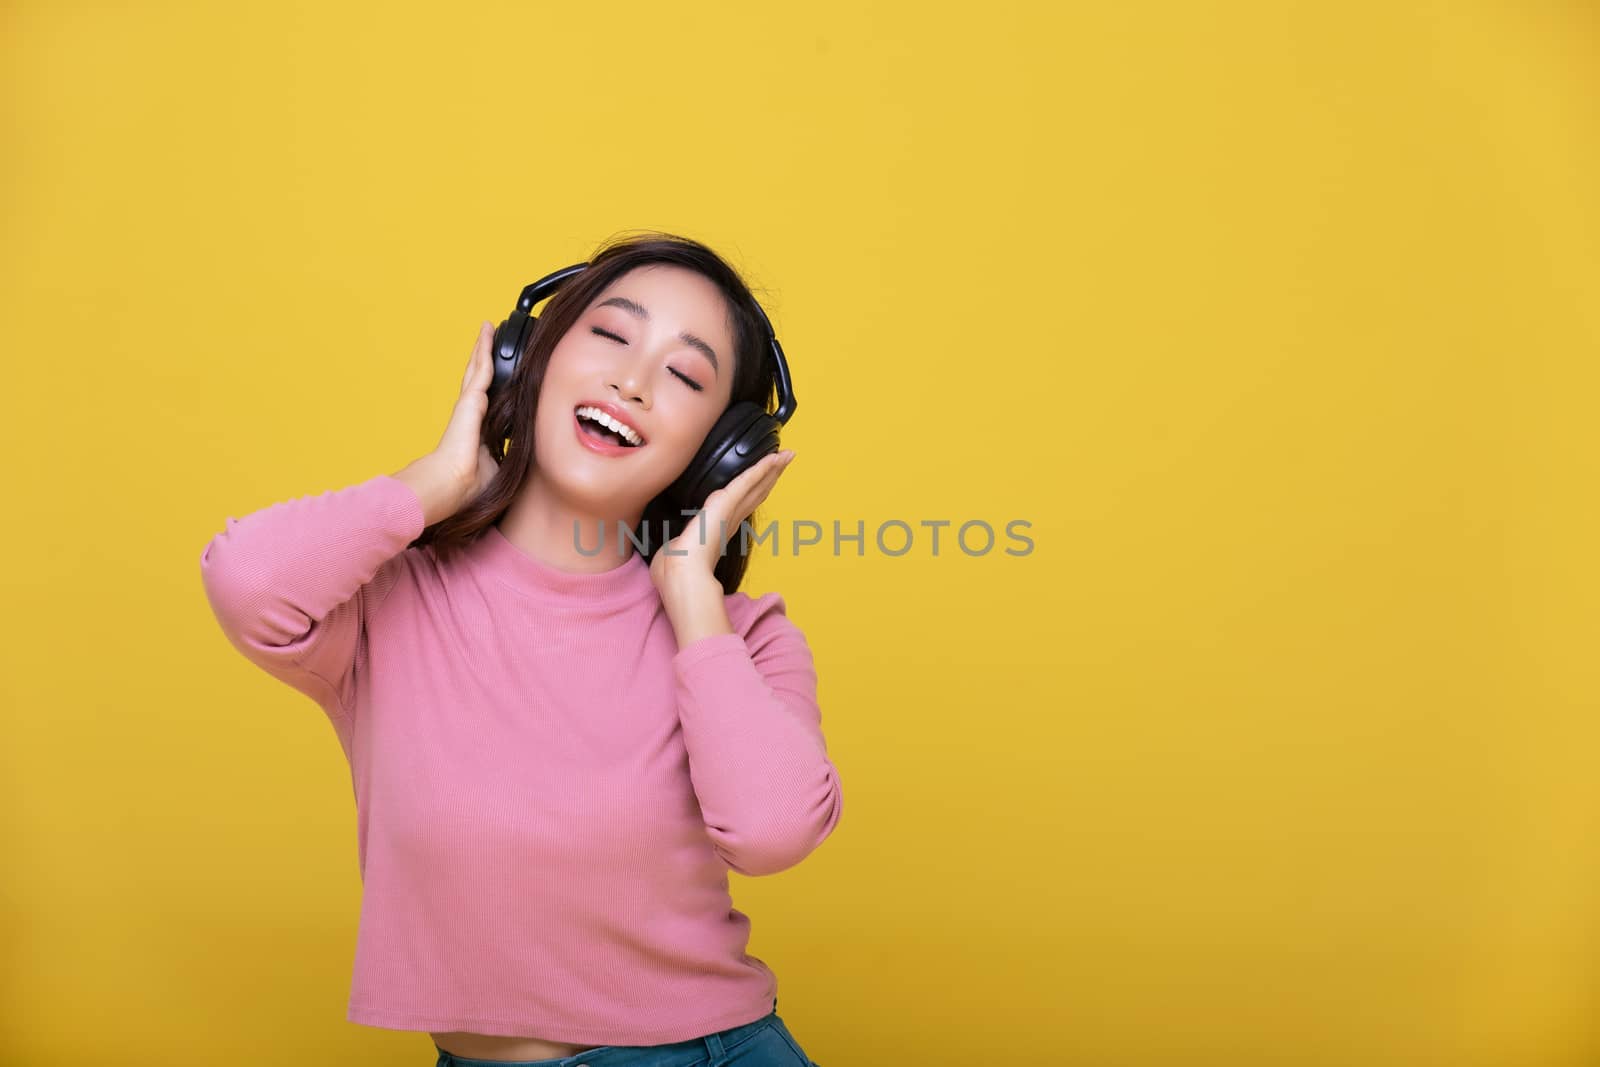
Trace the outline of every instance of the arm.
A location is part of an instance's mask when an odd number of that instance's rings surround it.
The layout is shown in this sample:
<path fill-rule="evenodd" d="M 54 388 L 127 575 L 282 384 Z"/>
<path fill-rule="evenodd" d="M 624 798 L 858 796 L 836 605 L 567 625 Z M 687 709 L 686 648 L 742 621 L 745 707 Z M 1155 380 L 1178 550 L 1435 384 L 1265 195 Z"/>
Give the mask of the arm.
<path fill-rule="evenodd" d="M 393 589 L 403 566 L 402 551 L 429 526 L 453 514 L 496 475 L 499 466 L 480 437 L 493 373 L 491 322 L 482 323 L 447 426 L 436 449 L 391 475 L 380 475 L 344 489 L 284 501 L 240 519 L 230 518 L 200 556 L 203 587 L 226 636 L 245 656 L 271 674 L 312 697 L 336 720 L 351 714 L 356 675 L 362 661 L 367 620 Z"/>
<path fill-rule="evenodd" d="M 349 715 L 367 619 L 392 589 L 401 569 L 400 553 L 424 530 L 424 496 L 396 475 L 380 475 L 347 488 L 280 502 L 241 518 L 227 518 L 224 530 L 213 537 L 200 556 L 202 584 L 213 611 L 227 639 L 247 658 L 272 675 L 313 698 L 335 719 Z"/>
<path fill-rule="evenodd" d="M 757 600 L 756 616 L 746 635 L 735 632 L 711 632 L 682 645 L 673 662 L 680 720 L 689 756 L 692 783 L 715 848 L 730 868 L 748 876 L 777 873 L 799 863 L 831 834 L 842 814 L 842 794 L 838 772 L 828 757 L 817 699 L 817 678 L 811 653 L 802 633 L 787 616 L 782 598 L 773 592 Z"/>

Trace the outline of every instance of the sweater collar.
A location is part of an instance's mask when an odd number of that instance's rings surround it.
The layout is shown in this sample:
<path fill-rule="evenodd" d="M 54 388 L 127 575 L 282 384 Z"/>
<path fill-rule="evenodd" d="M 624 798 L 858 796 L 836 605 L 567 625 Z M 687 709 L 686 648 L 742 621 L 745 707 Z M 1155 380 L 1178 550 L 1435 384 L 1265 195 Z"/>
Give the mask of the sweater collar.
<path fill-rule="evenodd" d="M 605 571 L 593 572 L 574 572 L 561 569 L 533 557 L 511 542 L 496 525 L 490 524 L 469 547 L 468 554 L 474 565 L 518 592 L 579 607 L 617 608 L 634 604 L 655 592 L 648 561 L 636 550 L 622 563 Z"/>

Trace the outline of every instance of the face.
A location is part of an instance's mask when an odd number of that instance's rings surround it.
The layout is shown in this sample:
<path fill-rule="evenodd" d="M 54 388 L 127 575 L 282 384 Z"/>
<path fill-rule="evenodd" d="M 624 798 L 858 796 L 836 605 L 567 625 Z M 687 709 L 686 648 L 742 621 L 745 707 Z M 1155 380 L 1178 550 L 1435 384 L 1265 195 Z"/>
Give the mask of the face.
<path fill-rule="evenodd" d="M 535 418 L 536 475 L 559 495 L 586 509 L 616 516 L 635 516 L 682 473 L 731 399 L 735 352 L 728 306 L 718 287 L 697 272 L 667 264 L 650 264 L 630 270 L 597 295 L 555 347 L 543 380 Z M 625 425 L 620 436 L 593 418 L 602 415 Z"/>

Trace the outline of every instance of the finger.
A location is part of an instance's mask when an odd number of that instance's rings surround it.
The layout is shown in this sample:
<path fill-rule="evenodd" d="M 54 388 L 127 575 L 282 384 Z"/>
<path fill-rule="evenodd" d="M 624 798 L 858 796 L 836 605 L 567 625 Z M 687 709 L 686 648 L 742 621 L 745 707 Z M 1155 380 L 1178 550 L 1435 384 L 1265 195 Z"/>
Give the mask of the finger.
<path fill-rule="evenodd" d="M 479 376 L 483 365 L 488 362 L 493 336 L 493 325 L 487 322 L 481 324 L 462 379 L 462 392 L 468 391 Z"/>
<path fill-rule="evenodd" d="M 793 459 L 794 453 L 778 453 L 768 458 L 770 465 L 754 491 L 756 498 L 750 506 L 750 511 L 769 495 L 773 488 Z"/>
<path fill-rule="evenodd" d="M 452 410 L 445 436 L 455 441 L 463 451 L 472 447 L 468 442 L 479 441 L 482 423 L 488 407 L 488 400 L 485 391 L 469 388 L 463 390 Z"/>
<path fill-rule="evenodd" d="M 473 344 L 470 350 L 466 368 L 469 373 L 476 362 L 479 351 L 483 345 L 484 337 L 488 326 L 488 322 L 480 322 Z"/>
<path fill-rule="evenodd" d="M 741 494 L 744 499 L 765 497 L 788 464 L 788 460 L 783 453 L 774 453 L 764 457 L 746 473 L 755 476 Z"/>
<path fill-rule="evenodd" d="M 744 472 L 720 492 L 725 495 L 726 500 L 707 501 L 708 524 L 715 524 L 719 518 L 726 522 L 729 529 L 736 529 L 769 494 L 786 463 L 776 461 L 769 455 Z"/>
<path fill-rule="evenodd" d="M 494 376 L 495 358 L 493 347 L 493 328 L 492 325 L 485 336 L 477 379 L 475 384 L 477 389 L 482 390 L 487 388 Z"/>
<path fill-rule="evenodd" d="M 774 469 L 782 469 L 778 459 L 782 453 L 773 453 L 764 456 L 742 472 L 729 483 L 727 487 L 733 496 L 738 497 L 745 495 L 750 487 L 756 485 Z"/>
<path fill-rule="evenodd" d="M 750 490 L 745 499 L 741 502 L 738 521 L 743 521 L 769 496 L 782 470 L 782 465 L 774 465 L 758 483 Z"/>
<path fill-rule="evenodd" d="M 782 470 L 782 465 L 774 461 L 777 454 L 769 454 L 738 475 L 727 486 L 717 491 L 725 496 L 726 500 L 718 501 L 719 505 L 726 504 L 730 514 L 735 513 L 749 500 L 764 480 L 770 477 L 775 478 L 777 472 Z"/>

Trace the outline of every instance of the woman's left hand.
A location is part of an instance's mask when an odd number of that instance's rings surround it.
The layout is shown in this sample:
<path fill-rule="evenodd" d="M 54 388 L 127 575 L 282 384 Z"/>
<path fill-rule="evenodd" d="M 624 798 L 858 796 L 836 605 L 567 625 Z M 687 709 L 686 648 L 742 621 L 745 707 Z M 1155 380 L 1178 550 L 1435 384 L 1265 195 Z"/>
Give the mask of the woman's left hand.
<path fill-rule="evenodd" d="M 767 455 L 724 487 L 710 494 L 698 515 L 691 516 L 684 530 L 656 552 L 651 561 L 651 576 L 662 598 L 670 604 L 673 597 L 687 595 L 716 584 L 720 596 L 720 584 L 715 581 L 714 570 L 725 545 L 759 504 L 766 498 L 795 455 L 792 449 Z"/>

